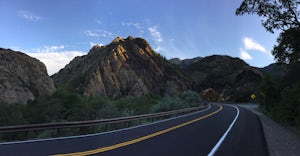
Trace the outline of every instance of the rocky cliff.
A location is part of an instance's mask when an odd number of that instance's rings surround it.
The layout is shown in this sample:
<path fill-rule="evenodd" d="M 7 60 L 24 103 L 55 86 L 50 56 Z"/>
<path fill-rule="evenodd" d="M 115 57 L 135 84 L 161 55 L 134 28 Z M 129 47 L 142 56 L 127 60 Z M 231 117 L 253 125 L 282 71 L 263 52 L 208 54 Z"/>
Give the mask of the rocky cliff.
<path fill-rule="evenodd" d="M 20 52 L 13 51 L 9 49 L 4 49 L 0 48 L 0 101 L 10 103 L 25 103 L 29 100 L 34 100 L 37 96 L 51 94 L 55 89 L 53 82 L 48 75 L 46 69 L 45 65 L 38 60 Z"/>
<path fill-rule="evenodd" d="M 191 85 L 190 81 L 183 76 L 180 71 L 176 70 L 172 65 L 158 54 L 154 52 L 146 40 L 139 38 L 133 38 L 131 36 L 125 39 L 118 37 L 110 44 L 106 46 L 94 46 L 87 55 L 75 58 L 67 65 L 52 77 L 56 86 L 59 87 L 68 85 L 74 88 L 79 93 L 90 96 L 102 96 L 119 97 L 123 95 L 130 95 L 135 96 L 144 95 L 150 93 L 158 93 L 158 94 L 166 92 L 170 87 L 180 91 L 188 89 Z"/>

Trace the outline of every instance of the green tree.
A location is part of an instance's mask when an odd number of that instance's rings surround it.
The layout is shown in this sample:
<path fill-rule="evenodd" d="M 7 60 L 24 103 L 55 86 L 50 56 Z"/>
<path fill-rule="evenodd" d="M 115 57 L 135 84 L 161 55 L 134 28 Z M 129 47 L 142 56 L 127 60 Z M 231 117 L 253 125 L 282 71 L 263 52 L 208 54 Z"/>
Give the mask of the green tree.
<path fill-rule="evenodd" d="M 275 45 L 272 51 L 272 53 L 277 61 L 277 62 L 294 64 L 300 61 L 300 28 L 291 28 L 280 33 L 280 35 L 277 40 L 278 44 L 279 45 Z"/>
<path fill-rule="evenodd" d="M 264 111 L 266 111 L 270 110 L 270 109 L 279 98 L 280 97 L 278 89 L 277 82 L 274 78 L 269 75 L 264 75 L 264 76 L 261 83 L 259 87 L 260 91 L 260 93 L 263 97 L 263 107 Z"/>
<path fill-rule="evenodd" d="M 295 83 L 293 86 L 287 87 L 281 93 L 283 98 L 282 101 L 282 108 L 284 112 L 285 112 L 282 120 L 283 120 L 293 126 L 298 126 L 296 127 L 300 128 L 300 83 Z"/>
<path fill-rule="evenodd" d="M 272 53 L 275 57 L 275 59 L 279 62 L 294 63 L 300 61 L 300 47 L 299 49 L 300 41 L 300 26 L 299 19 L 300 13 L 299 8 L 300 0 L 244 0 L 236 11 L 236 15 L 252 14 L 256 14 L 262 18 L 261 22 L 268 32 L 274 33 L 274 30 L 280 30 L 281 32 L 279 38 L 277 39 L 278 45 L 275 45 Z"/>
<path fill-rule="evenodd" d="M 26 123 L 26 121 L 24 119 L 23 110 L 25 106 L 21 104 L 13 103 L 15 104 L 10 104 L 2 102 L 0 102 L 0 126 L 7 126 L 18 125 Z"/>

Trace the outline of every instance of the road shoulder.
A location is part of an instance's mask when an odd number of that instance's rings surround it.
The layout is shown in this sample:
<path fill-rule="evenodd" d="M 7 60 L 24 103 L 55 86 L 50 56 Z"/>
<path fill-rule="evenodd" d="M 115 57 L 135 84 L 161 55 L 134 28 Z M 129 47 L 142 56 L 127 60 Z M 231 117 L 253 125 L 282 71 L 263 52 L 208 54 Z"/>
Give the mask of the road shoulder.
<path fill-rule="evenodd" d="M 258 116 L 261 122 L 266 140 L 269 151 L 270 156 L 294 156 L 299 155 L 300 151 L 300 137 L 292 132 L 286 128 L 283 127 L 262 113 L 258 111 L 257 110 L 258 105 L 250 104 L 240 104 L 242 105 L 237 105 L 246 108 L 250 110 Z"/>

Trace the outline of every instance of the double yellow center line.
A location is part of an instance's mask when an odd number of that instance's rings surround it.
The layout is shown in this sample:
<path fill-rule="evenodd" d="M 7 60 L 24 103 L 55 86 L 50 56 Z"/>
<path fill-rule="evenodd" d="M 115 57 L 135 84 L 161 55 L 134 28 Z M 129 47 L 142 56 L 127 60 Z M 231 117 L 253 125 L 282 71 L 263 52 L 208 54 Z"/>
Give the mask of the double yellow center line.
<path fill-rule="evenodd" d="M 219 105 L 219 108 L 215 111 L 211 113 L 201 117 L 195 119 L 178 125 L 171 127 L 167 129 L 156 132 L 139 138 L 124 142 L 109 146 L 87 151 L 79 152 L 64 154 L 57 154 L 53 156 L 83 156 L 95 154 L 104 152 L 116 149 L 122 147 L 137 143 L 143 141 L 157 136 L 174 130 L 188 125 L 194 123 L 198 121 L 206 118 L 215 114 L 219 112 L 223 109 L 223 106 Z"/>

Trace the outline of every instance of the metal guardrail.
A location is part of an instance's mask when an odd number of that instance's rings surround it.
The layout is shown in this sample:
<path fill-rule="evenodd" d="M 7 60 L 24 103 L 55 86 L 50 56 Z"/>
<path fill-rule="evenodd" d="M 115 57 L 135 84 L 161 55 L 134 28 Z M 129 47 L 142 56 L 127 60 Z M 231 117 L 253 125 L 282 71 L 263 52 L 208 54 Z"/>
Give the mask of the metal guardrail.
<path fill-rule="evenodd" d="M 94 120 L 84 121 L 64 122 L 54 123 L 34 124 L 28 125 L 10 126 L 6 126 L 0 127 L 0 133 L 19 132 L 37 131 L 40 130 L 58 129 L 67 128 L 74 128 L 92 126 L 100 125 L 113 124 L 117 123 L 133 121 L 147 119 L 152 118 L 156 118 L 165 116 L 172 115 L 189 112 L 206 108 L 208 106 L 206 105 L 202 106 L 189 108 L 164 112 L 150 114 L 146 114 L 133 116 L 124 117 L 107 119 Z"/>

